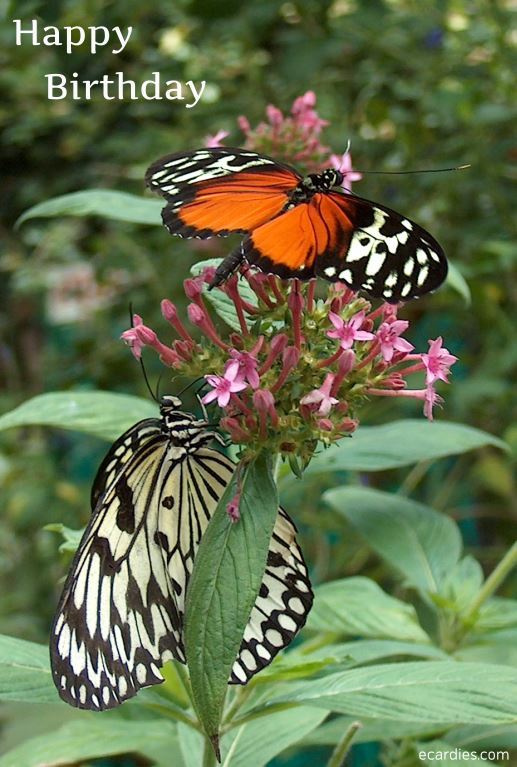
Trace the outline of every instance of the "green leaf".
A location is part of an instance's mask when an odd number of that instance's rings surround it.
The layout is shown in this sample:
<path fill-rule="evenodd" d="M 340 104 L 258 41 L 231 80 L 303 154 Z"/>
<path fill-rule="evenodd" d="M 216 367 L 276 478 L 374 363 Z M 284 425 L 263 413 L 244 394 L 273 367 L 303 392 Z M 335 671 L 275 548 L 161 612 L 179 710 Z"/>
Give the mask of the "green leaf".
<path fill-rule="evenodd" d="M 203 760 L 204 743 L 205 739 L 201 733 L 179 721 L 177 725 L 177 730 L 180 748 L 185 767 L 198 767 L 202 764 Z"/>
<path fill-rule="evenodd" d="M 175 725 L 167 721 L 140 720 L 122 721 L 111 715 L 99 717 L 88 714 L 84 721 L 70 722 L 56 731 L 26 741 L 0 758 L 0 767 L 36 767 L 84 763 L 92 759 L 119 754 L 138 753 L 152 760 L 154 764 L 165 766 L 173 764 L 177 767 L 183 767 Z"/>
<path fill-rule="evenodd" d="M 299 706 L 252 720 L 230 731 L 222 740 L 222 767 L 264 767 L 278 754 L 299 741 L 306 735 L 316 729 L 327 716 L 328 712 L 324 710 L 312 707 Z"/>
<path fill-rule="evenodd" d="M 248 466 L 244 477 L 240 506 L 240 521 L 232 524 L 225 508 L 235 492 L 234 483 L 230 483 L 213 516 L 200 544 L 187 594 L 185 629 L 186 650 L 195 706 L 199 717 L 209 737 L 217 735 L 231 669 L 237 656 L 245 628 L 263 578 L 270 541 L 278 510 L 277 490 L 272 475 L 269 457 L 262 453 Z"/>
<path fill-rule="evenodd" d="M 382 719 L 369 719 L 361 716 L 360 720 L 362 725 L 354 737 L 354 743 L 365 743 L 375 741 L 382 741 L 390 739 L 399 739 L 407 737 L 423 737 L 438 734 L 446 728 L 447 724 L 428 724 Z M 327 745 L 334 745 L 341 739 L 344 733 L 357 718 L 346 716 L 340 716 L 325 723 L 303 740 L 302 746 Z"/>
<path fill-rule="evenodd" d="M 500 725 L 483 727 L 468 725 L 457 727 L 450 730 L 444 738 L 450 744 L 459 748 L 470 749 L 493 748 L 508 748 L 517 749 L 517 725 Z"/>
<path fill-rule="evenodd" d="M 452 602 L 455 612 L 459 613 L 471 604 L 473 599 L 477 594 L 483 583 L 484 577 L 482 568 L 478 561 L 474 559 L 471 555 L 467 555 L 459 561 L 451 571 L 444 584 L 442 591 L 446 598 Z"/>
<path fill-rule="evenodd" d="M 237 332 L 241 332 L 241 327 L 235 307 L 234 303 L 221 289 L 208 290 L 208 285 L 203 285 L 203 292 L 204 298 L 208 300 L 218 315 L 227 325 Z M 254 306 L 257 306 L 257 299 L 256 295 L 250 288 L 248 283 L 245 279 L 241 278 L 239 282 L 239 293 L 241 297 Z M 191 268 L 191 273 L 196 276 L 202 273 L 205 268 L 210 267 L 216 267 L 221 263 L 221 259 L 209 259 L 204 261 L 195 263 Z M 245 317 L 249 320 L 249 314 L 245 312 Z"/>
<path fill-rule="evenodd" d="M 61 553 L 66 552 L 75 552 L 79 545 L 81 539 L 84 533 L 85 528 L 79 529 L 78 530 L 69 528 L 60 523 L 51 523 L 44 526 L 43 530 L 59 533 L 63 538 L 63 542 L 59 545 L 59 550 Z"/>
<path fill-rule="evenodd" d="M 450 657 L 441 649 L 433 645 L 420 642 L 410 642 L 391 640 L 358 640 L 343 643 L 327 645 L 308 655 L 309 658 L 317 657 L 321 654 L 332 657 L 333 653 L 338 658 L 349 657 L 350 665 L 357 666 L 363 665 L 388 658 L 399 656 L 412 656 L 437 660 L 446 660 Z"/>
<path fill-rule="evenodd" d="M 425 642 L 430 640 L 420 626 L 414 608 L 410 605 L 388 595 L 372 580 L 362 577 L 353 577 L 321 585 L 316 588 L 314 604 L 305 629 L 316 632 L 331 632 L 341 636 L 358 636 Z"/>
<path fill-rule="evenodd" d="M 48 647 L 12 637 L 0 635 L 0 701 L 17 701 L 33 703 L 46 702 L 58 702 L 59 698 L 51 676 Z"/>
<path fill-rule="evenodd" d="M 471 294 L 469 286 L 463 275 L 455 265 L 455 264 L 449 261 L 449 268 L 447 276 L 446 284 L 454 290 L 461 296 L 462 296 L 467 306 L 471 305 Z"/>
<path fill-rule="evenodd" d="M 440 421 L 431 423 L 423 419 L 405 419 L 378 426 L 362 426 L 353 434 L 351 439 L 342 440 L 339 444 L 323 451 L 314 458 L 306 471 L 310 474 L 335 472 L 344 470 L 363 471 L 380 471 L 462 453 L 488 445 L 492 445 L 508 451 L 507 444 L 488 433 L 468 426 Z"/>
<path fill-rule="evenodd" d="M 291 680 L 326 674 L 394 657 L 415 657 L 444 660 L 450 658 L 445 652 L 431 644 L 391 640 L 358 640 L 347 642 L 327 644 L 309 651 L 304 643 L 279 656 L 253 679 L 254 686 L 268 684 L 272 681 Z"/>
<path fill-rule="evenodd" d="M 457 724 L 478 723 L 484 724 L 517 722 L 517 670 L 505 666 L 447 661 L 430 661 L 386 664 L 344 671 L 317 679 L 285 684 L 282 693 L 268 700 L 268 706 L 292 703 L 316 706 L 351 715 L 357 718 L 367 717 L 413 722 Z"/>
<path fill-rule="evenodd" d="M 501 664 L 517 667 L 517 629 L 509 629 L 477 633 L 477 626 L 473 625 L 467 638 L 468 643 L 465 643 L 454 652 L 454 657 L 458 660 L 470 662 L 475 662 Z"/>
<path fill-rule="evenodd" d="M 347 520 L 367 541 L 370 546 L 394 569 L 403 575 L 409 584 L 423 593 L 438 593 L 451 570 L 459 560 L 462 548 L 461 536 L 455 523 L 448 517 L 426 506 L 399 496 L 363 487 L 341 487 L 324 492 L 324 500 Z"/>
<path fill-rule="evenodd" d="M 82 216 L 98 216 L 110 219 L 141 224 L 162 225 L 161 212 L 163 202 L 117 191 L 100 189 L 92 189 L 59 196 L 38 204 L 25 211 L 19 218 L 16 225 L 18 226 L 30 219 L 40 217 Z"/>
<path fill-rule="evenodd" d="M 39 395 L 25 402 L 15 409 L 0 417 L 0 429 L 32 425 L 42 425 L 84 432 L 111 442 L 140 420 L 158 416 L 157 405 L 143 398 L 130 395 L 99 391 L 63 391 Z"/>
<path fill-rule="evenodd" d="M 493 597 L 481 607 L 473 631 L 477 633 L 482 633 L 517 627 L 517 600 L 501 597 Z"/>

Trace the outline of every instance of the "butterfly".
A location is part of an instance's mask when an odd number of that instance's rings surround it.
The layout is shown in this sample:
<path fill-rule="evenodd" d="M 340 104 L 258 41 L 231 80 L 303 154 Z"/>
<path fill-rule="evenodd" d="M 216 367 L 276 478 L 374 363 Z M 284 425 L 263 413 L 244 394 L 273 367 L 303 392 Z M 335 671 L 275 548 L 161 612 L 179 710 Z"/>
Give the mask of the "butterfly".
<path fill-rule="evenodd" d="M 302 177 L 293 167 L 244 149 L 226 147 L 201 149 L 168 155 L 151 165 L 146 174 L 146 184 L 164 197 L 167 203 L 162 212 L 163 223 L 170 233 L 182 237 L 206 238 L 240 233 L 246 235 L 239 247 L 227 256 L 219 266 L 210 287 L 218 286 L 244 262 L 283 279 L 296 277 L 305 281 L 318 276 L 332 282 L 341 281 L 355 291 L 362 290 L 371 296 L 393 303 L 418 297 L 437 288 L 445 279 L 448 267 L 443 251 L 431 234 L 414 222 L 385 206 L 359 197 L 340 188 L 345 176 L 340 171 L 331 169 Z"/>
<path fill-rule="evenodd" d="M 186 592 L 200 540 L 218 503 L 235 471 L 235 463 L 209 444 L 222 438 L 192 414 L 183 412 L 179 398 L 169 395 L 160 400 L 160 417 L 139 421 L 115 442 L 101 464 L 93 484 L 91 502 L 93 512 L 76 553 L 59 602 L 51 633 L 50 650 L 53 679 L 61 698 L 74 707 L 95 710 L 111 709 L 136 694 L 141 688 L 163 682 L 160 667 L 171 658 L 185 664 L 183 625 Z M 314 597 L 303 556 L 296 540 L 296 528 L 283 509 L 279 509 L 270 545 L 264 577 L 228 682 L 232 684 L 245 684 L 283 649 L 304 625 Z"/>

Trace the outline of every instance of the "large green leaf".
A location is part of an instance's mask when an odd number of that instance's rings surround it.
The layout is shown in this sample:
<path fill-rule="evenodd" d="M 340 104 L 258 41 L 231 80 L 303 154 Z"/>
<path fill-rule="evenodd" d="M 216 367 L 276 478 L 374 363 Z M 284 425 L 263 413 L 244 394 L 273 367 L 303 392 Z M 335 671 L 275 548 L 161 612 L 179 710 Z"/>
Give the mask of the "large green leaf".
<path fill-rule="evenodd" d="M 80 191 L 56 197 L 36 205 L 24 212 L 17 221 L 17 226 L 30 219 L 40 217 L 83 216 L 99 216 L 105 218 L 141 224 L 162 225 L 161 214 L 163 202 L 117 191 L 100 189 L 91 190 Z"/>
<path fill-rule="evenodd" d="M 42 425 L 84 432 L 109 441 L 114 440 L 138 421 L 146 418 L 158 416 L 156 404 L 146 399 L 130 395 L 99 391 L 66 391 L 42 394 L 28 400 L 18 407 L 0 417 L 0 429 L 4 429 L 29 425 Z"/>
<path fill-rule="evenodd" d="M 451 657 L 434 645 L 428 643 L 391 640 L 362 640 L 328 644 L 309 650 L 311 644 L 301 644 L 278 657 L 258 675 L 254 679 L 254 686 L 268 685 L 273 681 L 290 681 L 294 679 L 307 678 L 324 673 L 330 673 L 395 657 L 413 657 L 444 660 Z"/>
<path fill-rule="evenodd" d="M 206 731 L 211 738 L 217 735 L 229 676 L 240 646 L 247 621 L 259 590 L 265 568 L 269 545 L 278 509 L 277 489 L 271 474 L 270 460 L 263 452 L 248 467 L 244 477 L 240 506 L 240 521 L 232 524 L 225 507 L 235 491 L 233 483 L 228 487 L 213 516 L 200 544 L 187 594 L 185 633 L 187 657 L 196 709 Z"/>
<path fill-rule="evenodd" d="M 167 767 L 172 764 L 176 767 L 183 767 L 175 725 L 167 721 L 147 720 L 122 721 L 112 715 L 95 716 L 91 715 L 84 721 L 70 722 L 56 731 L 26 741 L 0 758 L 0 767 L 37 767 L 83 763 L 93 759 L 119 754 L 138 753 L 148 758 L 156 765 Z"/>
<path fill-rule="evenodd" d="M 500 597 L 493 597 L 480 608 L 479 614 L 473 631 L 483 633 L 517 627 L 517 600 Z"/>
<path fill-rule="evenodd" d="M 385 664 L 344 671 L 317 679 L 285 684 L 280 694 L 274 696 L 268 701 L 268 705 L 295 703 L 320 707 L 360 718 L 364 717 L 413 722 L 458 724 L 477 723 L 484 724 L 517 722 L 517 670 L 505 666 L 447 661 L 429 661 Z"/>
<path fill-rule="evenodd" d="M 7 701 L 17 701 L 33 703 L 46 702 L 55 702 L 59 700 L 51 675 L 48 647 L 9 636 L 0 635 L 0 700 Z"/>
<path fill-rule="evenodd" d="M 250 721 L 230 731 L 222 740 L 222 767 L 264 767 L 278 754 L 290 746 L 298 742 L 305 736 L 318 727 L 328 714 L 327 711 L 313 707 L 298 706 L 287 710 L 277 712 Z"/>
<path fill-rule="evenodd" d="M 414 608 L 410 605 L 388 595 L 372 580 L 362 577 L 355 577 L 327 583 L 315 589 L 315 600 L 306 628 L 316 632 L 331 632 L 341 636 L 359 636 L 424 642 L 429 641 L 427 635 L 420 626 Z"/>
<path fill-rule="evenodd" d="M 461 453 L 487 445 L 491 445 L 507 450 L 508 446 L 502 441 L 488 433 L 468 426 L 440 421 L 431 423 L 423 419 L 406 419 L 379 426 L 362 426 L 353 434 L 351 439 L 342 440 L 339 444 L 321 452 L 311 462 L 307 470 L 310 474 L 335 472 L 343 470 L 366 471 L 378 471 L 399 467 Z"/>
<path fill-rule="evenodd" d="M 447 724 L 425 724 L 421 722 L 410 722 L 382 719 L 369 719 L 365 717 L 360 718 L 362 727 L 358 730 L 354 738 L 354 743 L 363 743 L 391 739 L 400 739 L 406 737 L 418 737 L 431 736 L 439 733 L 446 728 Z M 302 746 L 323 745 L 334 745 L 341 739 L 346 731 L 357 718 L 350 716 L 339 716 L 321 725 L 318 729 L 307 735 L 302 742 Z"/>
<path fill-rule="evenodd" d="M 337 512 L 345 517 L 368 542 L 371 547 L 394 569 L 405 576 L 408 583 L 422 592 L 437 593 L 460 558 L 462 547 L 461 536 L 455 523 L 448 517 L 426 506 L 392 494 L 362 487 L 342 487 L 327 491 L 323 497 Z"/>
<path fill-rule="evenodd" d="M 468 725 L 453 728 L 447 734 L 446 739 L 448 743 L 459 748 L 469 749 L 492 748 L 508 748 L 517 749 L 517 724 L 509 725 L 495 725 L 483 727 Z"/>

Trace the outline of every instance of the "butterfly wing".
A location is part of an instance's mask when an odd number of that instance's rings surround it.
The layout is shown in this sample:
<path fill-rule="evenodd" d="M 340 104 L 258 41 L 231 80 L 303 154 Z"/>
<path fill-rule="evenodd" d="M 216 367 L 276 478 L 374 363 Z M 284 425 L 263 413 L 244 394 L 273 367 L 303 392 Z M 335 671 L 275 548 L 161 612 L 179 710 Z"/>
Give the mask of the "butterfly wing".
<path fill-rule="evenodd" d="M 164 681 L 158 669 L 167 660 L 174 657 L 184 661 L 182 641 L 182 619 L 175 582 L 169 575 L 169 547 L 175 544 L 169 530 L 174 513 L 168 511 L 169 498 L 177 498 L 182 492 L 182 463 L 166 461 L 166 438 L 157 425 L 155 433 L 126 463 L 115 479 L 100 497 L 74 559 L 58 607 L 51 635 L 51 662 L 54 680 L 61 697 L 71 705 L 94 710 L 110 708 L 131 697 L 142 687 Z M 167 507 L 166 523 L 163 513 Z"/>
<path fill-rule="evenodd" d="M 183 237 L 194 237 L 203 239 L 214 236 L 226 236 L 233 233 L 246 233 L 280 213 L 288 201 L 288 195 L 298 184 L 300 177 L 295 170 L 270 158 L 247 150 L 234 148 L 207 148 L 190 152 L 168 155 L 152 165 L 146 173 L 146 183 L 154 191 L 158 192 L 168 201 L 162 212 L 163 222 L 170 233 Z"/>
<path fill-rule="evenodd" d="M 238 657 L 232 669 L 230 684 L 245 684 L 259 671 L 269 664 L 279 651 L 290 643 L 305 623 L 313 601 L 313 595 L 306 565 L 301 551 L 296 541 L 296 527 L 284 510 L 279 508 L 268 555 L 267 564 L 260 590 L 245 630 Z"/>
<path fill-rule="evenodd" d="M 353 195 L 333 192 L 322 196 L 319 207 L 323 219 L 349 234 L 344 242 L 345 250 L 340 252 L 339 248 L 330 251 L 317 260 L 316 274 L 330 280 L 341 280 L 354 290 L 363 290 L 369 294 L 393 303 L 418 297 L 439 287 L 447 276 L 447 262 L 441 247 L 431 234 L 414 222 L 387 207 Z"/>
<path fill-rule="evenodd" d="M 148 419 L 133 427 L 114 444 L 100 468 L 93 489 L 95 508 L 71 567 L 56 614 L 51 637 L 51 662 L 54 681 L 61 697 L 71 705 L 91 710 L 111 709 L 136 694 L 139 689 L 164 681 L 159 669 L 170 658 L 184 663 L 183 620 L 186 590 L 200 539 L 236 468 L 232 461 L 213 449 L 203 448 L 178 459 L 158 419 Z M 263 586 L 250 620 L 231 679 L 241 684 L 269 662 L 303 625 L 313 599 L 306 569 L 294 537 L 294 527 L 281 509 L 274 530 Z"/>
<path fill-rule="evenodd" d="M 253 231 L 242 243 L 242 254 L 248 262 L 282 278 L 298 277 L 305 280 L 318 275 L 329 281 L 342 281 L 354 290 L 361 290 L 392 303 L 417 297 L 437 288 L 447 276 L 447 263 L 441 247 L 429 233 L 417 224 L 386 207 L 349 194 L 331 192 L 315 194 L 310 201 L 296 206 Z"/>

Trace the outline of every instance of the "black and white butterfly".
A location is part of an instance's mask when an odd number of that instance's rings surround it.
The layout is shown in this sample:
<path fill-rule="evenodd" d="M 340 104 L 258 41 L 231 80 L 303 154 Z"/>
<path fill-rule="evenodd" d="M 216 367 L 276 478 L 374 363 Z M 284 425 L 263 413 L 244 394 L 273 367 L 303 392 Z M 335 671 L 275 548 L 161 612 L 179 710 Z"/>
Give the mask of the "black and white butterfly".
<path fill-rule="evenodd" d="M 92 490 L 92 516 L 73 560 L 55 616 L 50 643 L 53 678 L 61 698 L 77 708 L 100 710 L 112 708 L 135 695 L 141 688 L 164 681 L 159 668 L 170 658 L 185 663 L 183 620 L 186 591 L 200 539 L 235 470 L 235 464 L 209 444 L 220 436 L 208 428 L 207 422 L 181 410 L 181 400 L 167 395 L 160 402 L 160 417 L 140 421 L 114 443 L 99 468 Z M 295 538 L 296 528 L 285 512 L 279 508 L 262 585 L 248 622 L 229 682 L 242 685 L 268 664 L 281 649 L 287 646 L 305 622 L 313 599 L 307 568 Z"/>
<path fill-rule="evenodd" d="M 332 282 L 341 281 L 354 290 L 361 290 L 392 303 L 418 297 L 437 288 L 447 276 L 447 262 L 441 247 L 431 234 L 413 221 L 383 205 L 359 197 L 340 188 L 345 176 L 340 171 L 331 169 L 304 177 L 292 167 L 242 148 L 208 148 L 168 155 L 155 162 L 146 172 L 146 184 L 168 201 L 162 212 L 163 223 L 171 234 L 186 237 L 206 238 L 241 233 L 246 235 L 240 246 L 226 257 L 218 268 L 211 287 L 221 284 L 243 261 L 281 278 L 297 278 L 305 280 L 318 276 Z"/>

